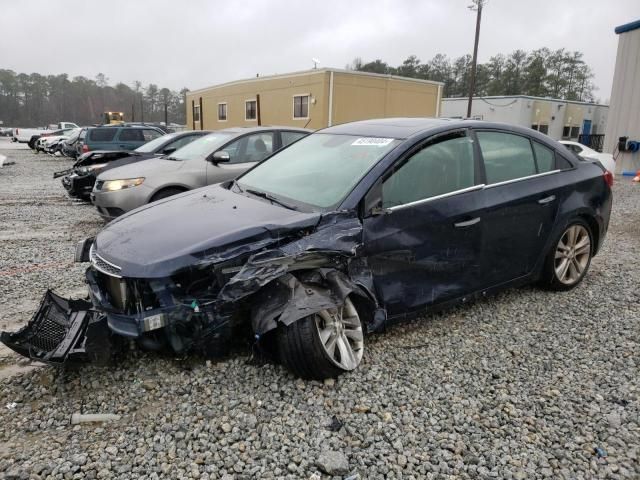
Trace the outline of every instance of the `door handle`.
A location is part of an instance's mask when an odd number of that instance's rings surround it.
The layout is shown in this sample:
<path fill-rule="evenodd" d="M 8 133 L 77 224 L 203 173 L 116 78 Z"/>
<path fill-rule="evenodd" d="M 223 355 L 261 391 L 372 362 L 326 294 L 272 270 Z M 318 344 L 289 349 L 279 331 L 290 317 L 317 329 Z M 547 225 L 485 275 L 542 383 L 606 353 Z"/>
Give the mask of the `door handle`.
<path fill-rule="evenodd" d="M 553 202 L 556 198 L 556 196 L 554 195 L 550 195 L 550 196 L 543 198 L 539 200 L 538 201 L 539 204 L 544 205 Z"/>
<path fill-rule="evenodd" d="M 477 217 L 472 219 L 465 221 L 454 223 L 454 227 L 458 228 L 462 228 L 474 225 L 480 222 L 480 217 Z"/>

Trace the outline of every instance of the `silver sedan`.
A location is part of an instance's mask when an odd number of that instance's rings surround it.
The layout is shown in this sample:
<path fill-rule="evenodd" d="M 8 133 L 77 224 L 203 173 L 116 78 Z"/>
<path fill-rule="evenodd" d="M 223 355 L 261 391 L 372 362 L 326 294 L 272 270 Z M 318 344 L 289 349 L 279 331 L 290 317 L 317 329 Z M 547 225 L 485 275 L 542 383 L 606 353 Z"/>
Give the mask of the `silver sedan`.
<path fill-rule="evenodd" d="M 145 204 L 189 190 L 233 179 L 276 151 L 307 135 L 311 131 L 289 127 L 253 127 L 251 128 L 231 128 L 217 131 L 198 139 L 167 156 L 142 161 L 109 170 L 99 175 L 90 198 L 104 219 L 110 220 Z"/>

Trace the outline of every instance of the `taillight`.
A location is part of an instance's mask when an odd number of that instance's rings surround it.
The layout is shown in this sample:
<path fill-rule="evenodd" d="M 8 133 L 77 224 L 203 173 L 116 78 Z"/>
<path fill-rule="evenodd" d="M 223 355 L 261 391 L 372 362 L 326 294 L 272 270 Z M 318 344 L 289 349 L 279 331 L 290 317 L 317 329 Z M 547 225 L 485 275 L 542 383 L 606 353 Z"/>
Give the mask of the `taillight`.
<path fill-rule="evenodd" d="M 85 144 L 83 144 L 82 148 L 82 152 L 85 153 L 89 152 L 90 151 L 89 147 Z"/>
<path fill-rule="evenodd" d="M 614 182 L 614 176 L 610 171 L 606 170 L 604 173 L 604 179 L 606 184 L 610 187 L 612 187 Z"/>
<path fill-rule="evenodd" d="M 16 136 L 20 135 L 19 134 L 19 129 L 16 129 Z"/>

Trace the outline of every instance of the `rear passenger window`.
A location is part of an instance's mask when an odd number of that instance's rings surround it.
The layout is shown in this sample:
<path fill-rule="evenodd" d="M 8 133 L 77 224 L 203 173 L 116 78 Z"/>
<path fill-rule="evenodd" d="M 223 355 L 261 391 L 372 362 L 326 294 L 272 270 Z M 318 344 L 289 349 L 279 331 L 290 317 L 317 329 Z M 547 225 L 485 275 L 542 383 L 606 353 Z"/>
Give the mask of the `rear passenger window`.
<path fill-rule="evenodd" d="M 536 158 L 539 173 L 549 172 L 555 169 L 555 156 L 554 151 L 534 141 L 533 146 Z"/>
<path fill-rule="evenodd" d="M 573 168 L 573 165 L 566 159 L 560 155 L 556 155 L 556 166 L 555 168 L 560 170 L 564 170 L 568 169 Z"/>
<path fill-rule="evenodd" d="M 163 135 L 159 132 L 155 130 L 149 129 L 144 129 L 143 132 L 144 141 L 148 142 Z"/>
<path fill-rule="evenodd" d="M 500 132 L 494 132 L 480 131 L 477 135 L 484 161 L 487 183 L 491 184 L 516 179 L 536 174 L 536 168 L 533 153 L 529 139 L 522 136 Z"/>
<path fill-rule="evenodd" d="M 165 150 L 169 148 L 173 148 L 177 150 L 186 145 L 190 143 L 196 139 L 200 137 L 201 136 L 195 135 L 189 135 L 180 138 L 166 145 L 163 150 Z"/>
<path fill-rule="evenodd" d="M 90 141 L 103 142 L 108 142 L 113 141 L 118 130 L 114 128 L 110 128 L 99 128 L 90 130 L 89 137 Z"/>
<path fill-rule="evenodd" d="M 282 147 L 283 147 L 287 146 L 301 138 L 307 135 L 307 133 L 300 132 L 286 131 L 282 131 L 281 134 L 282 143 Z"/>
<path fill-rule="evenodd" d="M 473 147 L 470 139 L 463 134 L 457 134 L 454 138 L 443 139 L 437 143 L 428 145 L 414 154 L 395 172 L 384 182 L 382 190 L 383 206 L 386 208 L 405 204 L 467 188 L 474 185 L 474 166 Z"/>
<path fill-rule="evenodd" d="M 125 141 L 144 142 L 145 140 L 141 129 L 122 129 L 119 138 L 120 141 Z"/>

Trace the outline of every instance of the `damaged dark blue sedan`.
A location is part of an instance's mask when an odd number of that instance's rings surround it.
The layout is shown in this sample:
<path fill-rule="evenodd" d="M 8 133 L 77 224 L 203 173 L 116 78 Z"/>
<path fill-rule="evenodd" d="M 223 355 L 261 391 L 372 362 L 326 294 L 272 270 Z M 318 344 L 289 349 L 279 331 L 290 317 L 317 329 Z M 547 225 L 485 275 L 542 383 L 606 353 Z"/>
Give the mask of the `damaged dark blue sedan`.
<path fill-rule="evenodd" d="M 113 338 L 128 337 L 147 348 L 216 355 L 224 351 L 231 340 L 249 331 L 253 342 L 273 352 L 285 366 L 301 377 L 322 379 L 355 369 L 364 357 L 365 335 L 393 321 L 431 310 L 471 300 L 511 286 L 535 282 L 555 290 L 569 290 L 581 282 L 606 235 L 612 203 L 611 176 L 599 163 L 582 160 L 558 143 L 535 131 L 511 126 L 474 121 L 414 118 L 363 121 L 322 129 L 275 154 L 234 181 L 190 191 L 138 209 L 114 221 L 78 247 L 77 260 L 92 262 L 86 273 L 90 300 L 64 300 L 49 291 L 32 321 L 18 333 L 3 333 L 2 340 L 14 350 L 39 360 L 57 364 L 69 359 L 99 360 Z"/>

